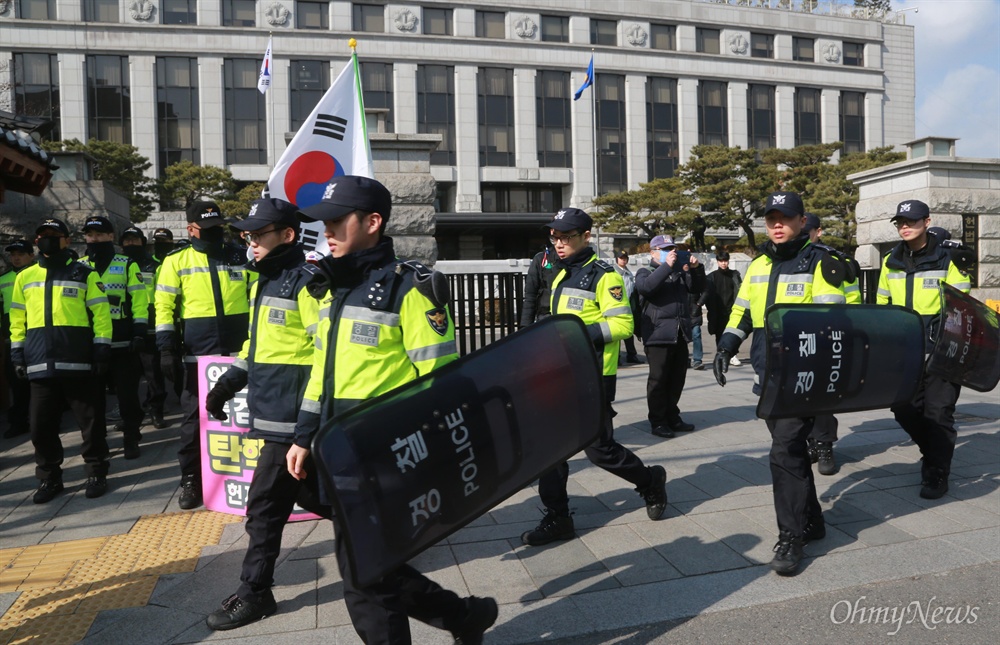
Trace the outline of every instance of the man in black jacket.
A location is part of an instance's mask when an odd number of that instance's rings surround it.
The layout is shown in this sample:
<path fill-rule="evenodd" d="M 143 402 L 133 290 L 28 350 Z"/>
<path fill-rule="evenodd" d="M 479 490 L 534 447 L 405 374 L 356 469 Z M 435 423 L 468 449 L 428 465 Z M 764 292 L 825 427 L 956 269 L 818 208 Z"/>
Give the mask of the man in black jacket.
<path fill-rule="evenodd" d="M 525 327 L 541 319 L 550 315 L 551 285 L 558 271 L 554 265 L 557 259 L 554 250 L 549 244 L 545 249 L 535 255 L 530 264 L 526 276 L 524 299 L 520 319 L 520 327 Z"/>

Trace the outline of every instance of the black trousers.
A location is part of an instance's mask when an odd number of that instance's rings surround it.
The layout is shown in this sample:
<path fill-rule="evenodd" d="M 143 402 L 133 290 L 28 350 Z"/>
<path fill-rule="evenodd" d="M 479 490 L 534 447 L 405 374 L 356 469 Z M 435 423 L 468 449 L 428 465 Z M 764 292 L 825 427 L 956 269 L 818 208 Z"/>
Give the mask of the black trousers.
<path fill-rule="evenodd" d="M 814 419 L 810 418 L 767 419 L 766 424 L 772 437 L 772 445 L 770 453 L 770 467 L 772 478 L 774 503 L 779 531 L 800 537 L 809 518 L 821 516 L 822 510 L 817 498 L 813 472 L 807 452 L 807 438 L 813 427 Z"/>
<path fill-rule="evenodd" d="M 318 493 L 318 474 L 310 459 L 306 462 L 306 469 L 309 475 L 305 480 L 297 480 L 288 473 L 285 457 L 291 445 L 265 440 L 258 458 L 249 490 L 246 529 L 250 541 L 243 563 L 240 586 L 236 593 L 242 598 L 249 601 L 258 602 L 268 594 L 273 584 L 273 575 L 276 561 L 280 552 L 283 530 L 296 502 L 303 508 L 326 519 L 332 519 L 331 507 L 320 503 Z"/>
<path fill-rule="evenodd" d="M 405 564 L 386 575 L 376 584 L 364 587 L 355 586 L 351 578 L 351 569 L 341 526 L 335 518 L 337 562 L 343 581 L 344 599 L 355 630 L 366 645 L 410 645 L 411 639 L 408 619 L 413 618 L 436 628 L 454 632 L 460 628 L 468 613 L 466 601 L 453 592 L 445 589 L 410 566 Z"/>
<path fill-rule="evenodd" d="M 184 384 L 181 394 L 181 409 L 183 417 L 180 429 L 180 447 L 178 451 L 178 459 L 181 471 L 182 477 L 194 476 L 196 482 L 201 482 L 201 440 L 199 410 L 198 374 L 197 363 L 191 362 L 183 362 Z"/>
<path fill-rule="evenodd" d="M 837 419 L 834 415 L 816 415 L 814 425 L 809 437 L 819 442 L 832 443 L 837 441 L 839 423 Z"/>
<path fill-rule="evenodd" d="M 911 401 L 891 408 L 896 420 L 918 446 L 925 466 L 940 468 L 948 475 L 957 437 L 954 425 L 954 413 L 961 387 L 942 378 L 925 372 L 916 393 Z"/>
<path fill-rule="evenodd" d="M 81 450 L 85 464 L 84 469 L 87 476 L 106 476 L 109 469 L 109 449 L 106 441 L 105 402 L 102 379 L 93 378 L 88 372 L 85 377 L 60 377 L 34 380 L 30 381 L 30 394 L 29 417 L 32 443 L 34 447 L 36 466 L 36 477 L 40 480 L 61 480 L 64 454 L 59 432 L 63 411 L 68 405 L 80 428 L 83 440 Z"/>
<path fill-rule="evenodd" d="M 138 443 L 141 438 L 140 427 L 144 416 L 139 399 L 138 393 L 140 374 L 140 367 L 138 357 L 125 349 L 114 349 L 111 354 L 107 379 L 113 384 L 122 418 L 122 428 L 125 441 Z"/>
<path fill-rule="evenodd" d="M 634 453 L 615 441 L 612 417 L 616 414 L 610 406 L 615 397 L 616 383 L 616 376 L 604 376 L 606 412 L 602 435 L 593 443 L 584 449 L 585 455 L 595 465 L 629 482 L 638 488 L 644 488 L 650 484 L 652 480 L 648 469 Z M 539 478 L 538 485 L 541 501 L 548 510 L 563 515 L 569 515 L 569 502 L 567 490 L 569 471 L 568 463 L 564 461 L 552 467 Z"/>
<path fill-rule="evenodd" d="M 24 428 L 29 427 L 29 412 L 30 386 L 28 381 L 17 377 L 14 370 L 14 366 L 8 350 L 5 362 L 5 370 L 10 388 L 12 399 L 7 414 L 8 425 L 12 428 Z"/>
<path fill-rule="evenodd" d="M 634 335 L 630 335 L 628 338 L 624 339 L 624 343 L 626 351 L 626 356 L 630 358 L 637 358 L 637 351 L 635 343 L 635 339 Z"/>
<path fill-rule="evenodd" d="M 146 394 L 142 406 L 162 415 L 166 396 L 166 384 L 160 365 L 160 353 L 155 347 L 155 340 L 151 341 L 147 338 L 146 348 L 139 354 L 140 365 L 147 384 Z"/>
<path fill-rule="evenodd" d="M 647 384 L 647 395 L 648 417 L 651 427 L 675 425 L 681 420 L 678 403 L 685 385 L 688 366 L 688 347 L 686 342 L 679 342 L 673 345 L 659 346 L 646 346 L 645 350 L 649 369 Z"/>

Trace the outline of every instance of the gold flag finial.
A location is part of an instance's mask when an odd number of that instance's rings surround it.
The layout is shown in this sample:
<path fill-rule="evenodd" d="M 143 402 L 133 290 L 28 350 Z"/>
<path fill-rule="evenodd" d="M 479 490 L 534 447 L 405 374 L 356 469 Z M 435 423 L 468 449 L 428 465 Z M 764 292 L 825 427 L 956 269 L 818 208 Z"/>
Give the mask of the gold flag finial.
<path fill-rule="evenodd" d="M 356 50 L 357 44 L 357 43 L 356 39 L 352 38 L 349 41 L 349 46 L 352 50 L 352 51 Z"/>

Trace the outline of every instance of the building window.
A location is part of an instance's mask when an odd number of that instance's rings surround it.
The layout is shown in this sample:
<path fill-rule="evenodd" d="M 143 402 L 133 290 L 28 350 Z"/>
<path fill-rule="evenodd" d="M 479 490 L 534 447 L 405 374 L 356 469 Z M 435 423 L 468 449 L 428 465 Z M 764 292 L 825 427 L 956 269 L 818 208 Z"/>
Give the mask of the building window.
<path fill-rule="evenodd" d="M 385 31 L 384 15 L 385 10 L 383 5 L 356 4 L 356 2 L 353 6 L 353 29 L 356 31 L 380 33 Z"/>
<path fill-rule="evenodd" d="M 747 91 L 747 103 L 748 147 L 760 150 L 776 147 L 775 106 L 775 90 L 773 86 L 750 84 Z"/>
<path fill-rule="evenodd" d="M 677 83 L 675 79 L 650 77 L 647 81 L 646 93 L 647 97 L 646 111 L 647 121 L 647 154 L 648 180 L 673 177 L 678 164 L 678 124 Z"/>
<path fill-rule="evenodd" d="M 676 28 L 674 25 L 654 24 L 650 24 L 650 46 L 653 49 L 666 50 L 676 50 Z"/>
<path fill-rule="evenodd" d="M 700 81 L 698 92 L 698 111 L 699 145 L 728 145 L 728 126 L 727 83 L 718 81 Z"/>
<path fill-rule="evenodd" d="M 84 0 L 84 22 L 101 22 L 116 23 L 120 21 L 119 14 L 119 0 Z"/>
<path fill-rule="evenodd" d="M 843 42 L 843 65 L 864 67 L 864 43 Z"/>
<path fill-rule="evenodd" d="M 329 2 L 311 2 L 299 1 L 296 5 L 296 26 L 301 29 L 316 29 L 325 30 L 329 29 Z"/>
<path fill-rule="evenodd" d="M 198 67 L 197 58 L 164 57 L 156 59 L 157 93 L 157 121 L 159 170 L 161 177 L 168 166 L 184 160 L 200 165 L 199 102 L 197 77 Z"/>
<path fill-rule="evenodd" d="M 318 103 L 330 85 L 330 75 L 329 62 L 313 60 L 292 60 L 290 66 L 291 73 L 290 96 L 290 127 L 292 131 L 297 131 L 306 120 Z"/>
<path fill-rule="evenodd" d="M 161 19 L 162 24 L 197 24 L 197 0 L 162 0 L 161 5 L 162 8 Z"/>
<path fill-rule="evenodd" d="M 769 34 L 751 33 L 751 56 L 755 58 L 773 58 L 774 54 L 773 49 L 773 35 Z"/>
<path fill-rule="evenodd" d="M 481 183 L 481 190 L 482 212 L 487 213 L 495 212 L 500 213 L 553 213 L 562 208 L 562 186 L 550 184 L 521 184 Z"/>
<path fill-rule="evenodd" d="M 260 62 L 255 59 L 226 59 L 224 63 L 225 111 L 226 135 L 226 164 L 267 164 L 267 159 L 265 115 L 266 117 L 265 97 L 257 90 L 257 84 Z"/>
<path fill-rule="evenodd" d="M 20 19 L 41 20 L 56 20 L 56 0 L 19 0 L 16 14 Z"/>
<path fill-rule="evenodd" d="M 478 87 L 478 110 L 480 166 L 506 166 L 511 167 L 515 165 L 514 114 L 513 95 L 513 70 L 500 68 L 480 68 L 477 79 Z"/>
<path fill-rule="evenodd" d="M 621 192 L 627 189 L 627 171 L 625 103 L 625 77 L 621 75 L 599 74 L 596 76 L 598 181 L 598 194 Z"/>
<path fill-rule="evenodd" d="M 544 42 L 569 42 L 569 21 L 568 17 L 562 16 L 547 16 L 543 15 L 541 18 L 541 40 Z"/>
<path fill-rule="evenodd" d="M 359 64 L 363 91 L 363 96 L 365 108 L 380 108 L 387 109 L 386 120 L 386 132 L 394 132 L 393 107 L 393 67 L 392 63 L 364 62 Z M 370 128 L 369 132 L 374 132 L 376 128 Z"/>
<path fill-rule="evenodd" d="M 448 9 L 426 8 L 422 9 L 423 33 L 429 35 L 439 35 L 452 36 L 453 14 L 453 9 Z"/>
<path fill-rule="evenodd" d="M 222 22 L 223 26 L 241 26 L 252 27 L 256 26 L 256 0 L 223 0 L 223 13 Z"/>
<path fill-rule="evenodd" d="M 506 38 L 505 29 L 505 24 L 506 14 L 502 12 L 476 11 L 476 36 L 479 38 L 502 39 Z"/>
<path fill-rule="evenodd" d="M 805 62 L 814 62 L 814 39 L 806 38 L 793 37 L 793 60 Z"/>
<path fill-rule="evenodd" d="M 613 46 L 617 45 L 617 21 L 613 20 L 608 20 L 590 19 L 590 43 L 596 45 L 604 45 Z"/>
<path fill-rule="evenodd" d="M 539 71 L 536 76 L 536 109 L 538 162 L 540 167 L 556 167 L 567 168 L 572 166 L 571 155 L 572 150 L 571 139 L 571 105 L 569 84 L 570 80 L 568 72 L 554 71 Z"/>
<path fill-rule="evenodd" d="M 816 145 L 822 143 L 821 130 L 821 90 L 812 88 L 795 88 L 795 146 L 810 145 Z"/>
<path fill-rule="evenodd" d="M 131 116 L 128 56 L 99 56 L 87 56 L 88 113 L 88 138 L 131 144 Z"/>
<path fill-rule="evenodd" d="M 53 128 L 46 134 L 45 139 L 56 141 L 61 139 L 59 92 L 58 58 L 56 54 L 34 53 L 15 53 L 13 75 L 14 109 L 16 114 L 47 119 L 53 121 Z"/>
<path fill-rule="evenodd" d="M 844 144 L 843 153 L 846 154 L 865 151 L 865 132 L 864 105 L 865 97 L 864 93 L 841 91 L 840 96 L 840 138 Z"/>
<path fill-rule="evenodd" d="M 701 53 L 720 54 L 720 30 L 716 29 L 696 28 L 696 51 Z"/>
<path fill-rule="evenodd" d="M 419 65 L 417 71 L 417 125 L 419 133 L 438 134 L 443 138 L 438 148 L 431 153 L 430 163 L 434 165 L 455 166 L 456 162 L 455 99 L 454 86 L 454 67 L 439 65 Z"/>

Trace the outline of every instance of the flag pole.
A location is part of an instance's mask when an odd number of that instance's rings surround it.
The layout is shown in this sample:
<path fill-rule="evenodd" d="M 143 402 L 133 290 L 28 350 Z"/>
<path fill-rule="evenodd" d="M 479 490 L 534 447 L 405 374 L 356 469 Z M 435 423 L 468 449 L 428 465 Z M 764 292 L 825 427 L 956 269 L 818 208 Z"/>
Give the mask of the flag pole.
<path fill-rule="evenodd" d="M 276 163 L 278 158 L 275 137 L 274 112 L 274 93 L 273 88 L 269 84 L 268 91 L 268 125 L 269 129 L 268 140 L 268 165 L 272 168 Z M 272 67 L 271 72 L 273 82 L 273 75 L 274 71 L 273 66 L 273 48 L 271 54 Z M 269 46 L 272 44 L 273 32 L 269 32 Z"/>

